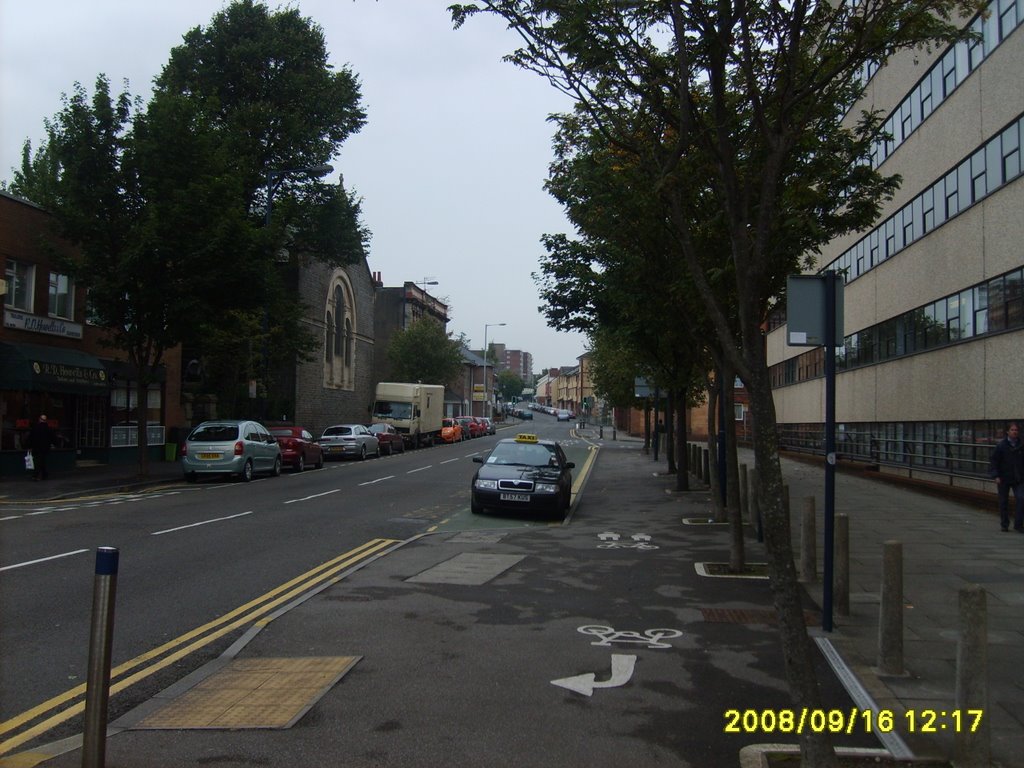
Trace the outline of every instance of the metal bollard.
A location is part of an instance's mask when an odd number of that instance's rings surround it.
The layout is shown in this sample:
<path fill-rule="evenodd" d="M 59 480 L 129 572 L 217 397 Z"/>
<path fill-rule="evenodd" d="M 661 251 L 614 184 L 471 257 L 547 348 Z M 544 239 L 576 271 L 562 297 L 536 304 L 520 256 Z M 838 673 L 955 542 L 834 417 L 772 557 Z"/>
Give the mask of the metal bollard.
<path fill-rule="evenodd" d="M 988 768 L 991 760 L 991 733 L 989 715 L 987 684 L 987 599 L 985 590 L 979 585 L 972 585 L 959 589 L 959 632 L 957 652 L 955 706 L 964 718 L 963 726 L 955 729 L 954 764 L 959 768 Z M 969 710 L 980 712 L 980 718 L 975 729 L 975 718 Z"/>
<path fill-rule="evenodd" d="M 97 548 L 95 571 L 84 722 L 82 768 L 103 768 L 105 760 L 106 735 L 114 618 L 114 607 L 119 556 L 119 551 L 112 547 Z"/>
<path fill-rule="evenodd" d="M 602 425 L 600 426 L 599 427 L 599 439 L 603 439 L 603 425 Z"/>
<path fill-rule="evenodd" d="M 837 514 L 835 520 L 835 540 L 834 603 L 837 614 L 841 616 L 850 616 L 850 561 L 849 538 L 849 517 L 845 514 Z"/>
<path fill-rule="evenodd" d="M 702 478 L 705 484 L 710 485 L 710 451 L 706 448 L 702 448 Z"/>
<path fill-rule="evenodd" d="M 904 673 L 903 658 L 903 579 L 902 542 L 890 540 L 884 544 L 882 581 L 880 599 L 878 669 L 881 674 L 900 675 Z"/>
<path fill-rule="evenodd" d="M 815 496 L 804 497 L 804 503 L 802 511 L 801 530 L 801 537 L 800 580 L 806 583 L 814 583 L 817 579 L 816 540 L 816 523 Z"/>

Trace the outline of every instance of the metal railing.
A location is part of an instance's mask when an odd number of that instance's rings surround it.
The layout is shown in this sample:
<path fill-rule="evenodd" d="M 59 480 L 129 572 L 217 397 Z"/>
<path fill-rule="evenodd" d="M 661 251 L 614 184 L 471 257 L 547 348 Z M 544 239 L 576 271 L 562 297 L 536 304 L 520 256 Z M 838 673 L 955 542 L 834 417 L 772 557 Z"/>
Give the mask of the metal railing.
<path fill-rule="evenodd" d="M 975 443 L 920 439 L 915 437 L 894 437 L 863 431 L 837 431 L 836 448 L 839 458 L 871 464 L 905 468 L 911 472 L 917 470 L 946 475 L 979 479 L 988 477 L 988 469 L 994 444 L 988 441 Z M 816 429 L 805 427 L 795 429 L 779 428 L 780 449 L 824 455 L 824 429 L 820 426 Z"/>

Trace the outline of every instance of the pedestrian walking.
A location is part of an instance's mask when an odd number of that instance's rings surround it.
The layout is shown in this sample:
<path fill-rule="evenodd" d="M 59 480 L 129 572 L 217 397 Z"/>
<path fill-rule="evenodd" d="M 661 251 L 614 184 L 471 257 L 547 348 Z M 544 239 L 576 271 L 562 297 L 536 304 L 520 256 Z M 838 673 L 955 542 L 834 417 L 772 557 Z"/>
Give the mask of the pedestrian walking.
<path fill-rule="evenodd" d="M 39 416 L 38 420 L 31 428 L 28 438 L 28 447 L 31 451 L 33 459 L 33 480 L 44 480 L 48 479 L 47 460 L 51 446 L 56 445 L 56 437 L 47 420 L 46 414 Z"/>
<path fill-rule="evenodd" d="M 1009 531 L 1009 493 L 1013 490 L 1015 503 L 1014 530 L 1024 534 L 1024 449 L 1019 434 L 1019 424 L 1012 422 L 1007 425 L 1006 435 L 996 446 L 992 454 L 989 475 L 995 480 L 997 488 L 1001 528 L 1003 532 Z"/>

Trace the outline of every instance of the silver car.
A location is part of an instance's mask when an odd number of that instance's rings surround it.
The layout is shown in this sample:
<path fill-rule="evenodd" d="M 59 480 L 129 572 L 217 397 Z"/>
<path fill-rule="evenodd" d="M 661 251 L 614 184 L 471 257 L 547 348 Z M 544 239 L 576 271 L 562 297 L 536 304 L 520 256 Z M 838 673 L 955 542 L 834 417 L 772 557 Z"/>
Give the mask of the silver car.
<path fill-rule="evenodd" d="M 261 423 L 248 420 L 217 420 L 200 423 L 187 437 L 181 459 L 183 472 L 188 481 L 195 482 L 199 475 L 238 475 L 244 483 L 250 481 L 256 473 L 268 473 L 273 476 L 280 476 L 282 467 L 282 457 L 278 442 Z"/>
<path fill-rule="evenodd" d="M 356 457 L 363 461 L 368 455 L 380 456 L 379 442 L 375 436 L 364 426 L 360 424 L 333 425 L 325 429 L 319 441 L 323 452 L 324 459 L 339 459 L 348 456 Z"/>

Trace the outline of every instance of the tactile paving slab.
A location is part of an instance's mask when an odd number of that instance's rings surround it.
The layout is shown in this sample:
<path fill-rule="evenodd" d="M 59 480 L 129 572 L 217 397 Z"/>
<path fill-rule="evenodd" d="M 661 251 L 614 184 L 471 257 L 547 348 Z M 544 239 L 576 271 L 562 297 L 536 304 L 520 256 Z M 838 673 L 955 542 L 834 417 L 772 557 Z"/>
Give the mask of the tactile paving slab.
<path fill-rule="evenodd" d="M 133 729 L 282 729 L 291 727 L 361 659 L 357 656 L 326 657 L 236 659 L 160 709 L 150 714 L 134 725 Z"/>

